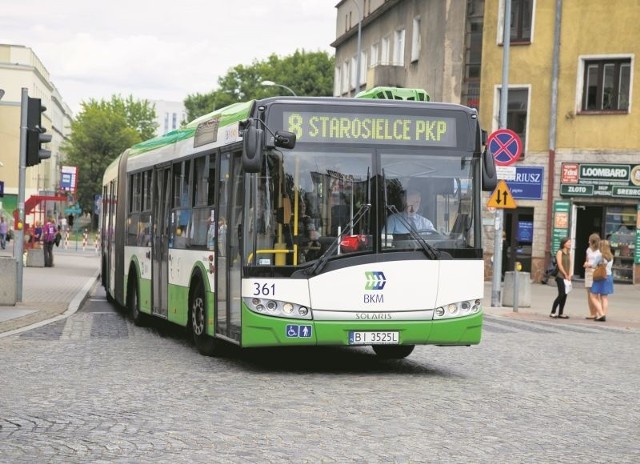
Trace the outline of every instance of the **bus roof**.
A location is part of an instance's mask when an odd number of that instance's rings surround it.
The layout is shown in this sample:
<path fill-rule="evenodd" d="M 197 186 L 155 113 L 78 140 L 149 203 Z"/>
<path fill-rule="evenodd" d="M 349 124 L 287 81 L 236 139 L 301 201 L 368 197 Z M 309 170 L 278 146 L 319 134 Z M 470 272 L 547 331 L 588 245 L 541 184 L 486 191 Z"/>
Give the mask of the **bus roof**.
<path fill-rule="evenodd" d="M 395 100 L 404 100 L 430 102 L 430 95 L 423 89 L 404 88 L 386 87 L 376 87 L 371 89 L 361 91 L 354 97 L 357 98 Z"/>
<path fill-rule="evenodd" d="M 278 101 L 296 101 L 308 104 L 326 104 L 330 102 L 334 104 L 353 104 L 354 98 L 316 97 L 281 97 L 272 97 L 262 100 L 250 100 L 246 102 L 235 103 L 199 117 L 189 123 L 185 126 L 167 133 L 139 143 L 133 146 L 124 153 L 125 156 L 134 157 L 156 149 L 168 146 L 197 136 L 199 128 L 206 129 L 207 126 L 213 126 L 217 123 L 217 128 L 221 128 L 249 118 L 254 104 Z M 370 100 L 388 103 L 404 101 L 429 102 L 430 98 L 425 90 L 419 89 L 384 87 L 376 87 L 359 93 L 354 97 L 363 101 Z M 450 107 L 459 105 L 444 104 L 443 106 Z"/>
<path fill-rule="evenodd" d="M 129 151 L 129 156 L 134 156 L 193 137 L 200 125 L 209 121 L 218 120 L 218 127 L 223 127 L 248 118 L 254 102 L 254 100 L 245 102 L 235 103 L 199 117 L 189 123 L 184 127 L 134 145 Z"/>

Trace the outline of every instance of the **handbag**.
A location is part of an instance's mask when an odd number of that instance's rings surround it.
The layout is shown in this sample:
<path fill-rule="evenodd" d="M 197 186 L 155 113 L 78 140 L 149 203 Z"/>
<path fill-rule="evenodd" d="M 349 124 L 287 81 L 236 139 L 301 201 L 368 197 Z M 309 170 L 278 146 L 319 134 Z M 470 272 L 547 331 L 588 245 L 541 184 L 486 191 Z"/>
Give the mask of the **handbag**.
<path fill-rule="evenodd" d="M 598 264 L 593 273 L 593 280 L 596 281 L 605 280 L 607 276 L 606 271 L 606 263 L 600 263 L 602 264 Z"/>
<path fill-rule="evenodd" d="M 547 277 L 555 277 L 558 275 L 558 271 L 559 271 L 555 257 L 556 256 L 553 256 L 545 273 Z"/>

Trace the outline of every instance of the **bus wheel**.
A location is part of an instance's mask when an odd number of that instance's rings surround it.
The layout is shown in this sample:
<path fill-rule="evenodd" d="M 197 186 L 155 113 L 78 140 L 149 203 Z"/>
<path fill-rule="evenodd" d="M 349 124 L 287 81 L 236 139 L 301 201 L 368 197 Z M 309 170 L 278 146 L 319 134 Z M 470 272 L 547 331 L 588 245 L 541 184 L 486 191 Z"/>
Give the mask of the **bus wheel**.
<path fill-rule="evenodd" d="M 191 324 L 191 330 L 196 347 L 201 354 L 208 356 L 213 356 L 216 351 L 216 340 L 206 334 L 206 309 L 204 289 L 202 282 L 198 280 L 193 290 L 190 304 Z"/>
<path fill-rule="evenodd" d="M 136 326 L 140 326 L 144 325 L 145 320 L 144 315 L 140 310 L 139 294 L 138 290 L 137 277 L 133 273 L 133 277 L 129 278 L 128 282 L 127 297 L 127 304 L 126 306 L 131 315 L 132 320 Z"/>
<path fill-rule="evenodd" d="M 411 354 L 415 347 L 415 345 L 372 345 L 372 347 L 377 356 L 382 359 L 402 359 L 406 357 Z"/>

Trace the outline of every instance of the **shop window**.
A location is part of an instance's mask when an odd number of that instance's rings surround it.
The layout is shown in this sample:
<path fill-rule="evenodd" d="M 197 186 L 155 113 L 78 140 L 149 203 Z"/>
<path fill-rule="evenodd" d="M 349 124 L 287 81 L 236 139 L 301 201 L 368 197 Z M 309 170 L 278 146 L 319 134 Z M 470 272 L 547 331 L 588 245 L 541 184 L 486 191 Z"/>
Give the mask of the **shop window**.
<path fill-rule="evenodd" d="M 626 207 L 607 207 L 605 217 L 605 239 L 609 240 L 612 252 L 614 256 L 613 269 L 612 269 L 614 280 L 621 282 L 633 283 L 633 266 L 635 253 L 636 235 L 636 226 L 638 213 L 636 205 Z"/>

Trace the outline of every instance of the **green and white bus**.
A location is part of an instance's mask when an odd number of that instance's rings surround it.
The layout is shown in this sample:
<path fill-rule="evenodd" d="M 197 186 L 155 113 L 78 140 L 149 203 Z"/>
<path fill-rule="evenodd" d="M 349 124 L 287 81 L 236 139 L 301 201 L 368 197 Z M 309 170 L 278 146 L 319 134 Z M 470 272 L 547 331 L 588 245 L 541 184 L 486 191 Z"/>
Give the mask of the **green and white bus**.
<path fill-rule="evenodd" d="M 483 317 L 483 255 L 481 235 L 481 191 L 495 188 L 496 178 L 492 157 L 483 149 L 486 135 L 480 128 L 476 111 L 459 105 L 428 102 L 423 91 L 387 88 L 382 92 L 367 92 L 361 98 L 277 97 L 231 105 L 193 121 L 183 128 L 133 146 L 113 161 L 104 174 L 101 224 L 102 280 L 108 299 L 126 308 L 137 325 L 154 316 L 189 328 L 199 352 L 212 356 L 223 342 L 245 347 L 345 345 L 370 345 L 381 358 L 404 358 L 419 344 L 468 345 L 480 343 Z M 421 196 L 418 212 L 433 225 L 421 231 L 402 213 L 408 192 Z M 391 214 L 405 227 L 404 231 L 386 229 Z"/>

